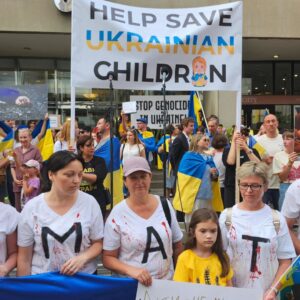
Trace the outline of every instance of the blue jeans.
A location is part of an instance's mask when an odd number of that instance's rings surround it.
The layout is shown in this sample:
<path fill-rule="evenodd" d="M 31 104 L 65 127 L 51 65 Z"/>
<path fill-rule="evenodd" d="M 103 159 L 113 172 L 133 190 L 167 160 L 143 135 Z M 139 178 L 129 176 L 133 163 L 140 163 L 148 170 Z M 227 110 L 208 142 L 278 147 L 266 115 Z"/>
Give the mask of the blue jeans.
<path fill-rule="evenodd" d="M 290 183 L 281 183 L 280 186 L 280 190 L 279 205 L 279 211 L 281 211 L 281 210 L 285 196 L 285 194 L 287 190 L 290 185 Z"/>

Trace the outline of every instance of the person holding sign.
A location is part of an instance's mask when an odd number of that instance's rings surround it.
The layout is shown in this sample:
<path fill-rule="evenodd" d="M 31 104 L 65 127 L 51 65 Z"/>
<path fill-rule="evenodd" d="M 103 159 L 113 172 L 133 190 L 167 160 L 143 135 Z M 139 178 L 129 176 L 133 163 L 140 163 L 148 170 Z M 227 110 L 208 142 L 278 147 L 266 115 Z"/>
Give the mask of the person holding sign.
<path fill-rule="evenodd" d="M 170 203 L 165 199 L 161 199 L 157 196 L 149 193 L 152 175 L 149 165 L 145 158 L 139 157 L 133 157 L 125 160 L 123 169 L 124 173 L 124 182 L 129 191 L 129 197 L 115 206 L 108 218 L 105 225 L 104 242 L 103 263 L 105 267 L 119 274 L 137 279 L 141 283 L 147 286 L 152 284 L 152 278 L 161 279 L 171 279 L 173 276 L 173 258 L 175 262 L 182 248 L 181 240 L 183 235 L 177 222 L 175 214 Z"/>
<path fill-rule="evenodd" d="M 285 219 L 279 212 L 272 209 L 263 202 L 263 196 L 268 187 L 268 167 L 266 163 L 250 161 L 243 164 L 237 171 L 237 177 L 240 191 L 243 201 L 230 208 L 228 208 L 222 212 L 219 220 L 222 234 L 224 248 L 229 256 L 234 271 L 233 284 L 235 287 L 259 289 L 265 293 L 264 300 L 275 300 L 279 287 L 277 283 L 280 277 L 289 266 L 293 257 L 295 257 L 295 251 Z"/>
<path fill-rule="evenodd" d="M 229 259 L 226 253 L 223 249 L 221 233 L 217 214 L 211 210 L 203 208 L 197 210 L 193 213 L 189 227 L 188 240 L 185 245 L 185 251 L 179 255 L 174 275 L 173 281 L 198 283 L 211 285 L 232 286 L 232 281 L 233 271 L 230 265 Z"/>
<path fill-rule="evenodd" d="M 55 153 L 43 164 L 42 173 L 42 193 L 28 202 L 25 206 L 21 214 L 18 229 L 18 244 L 19 248 L 17 274 L 19 276 L 38 274 L 54 271 L 58 271 L 63 274 L 68 275 L 73 275 L 78 272 L 82 272 L 92 274 L 96 272 L 97 264 L 97 258 L 100 254 L 102 249 L 103 229 L 103 220 L 100 208 L 95 198 L 90 195 L 79 190 L 83 172 L 83 162 L 74 152 L 63 150 Z"/>

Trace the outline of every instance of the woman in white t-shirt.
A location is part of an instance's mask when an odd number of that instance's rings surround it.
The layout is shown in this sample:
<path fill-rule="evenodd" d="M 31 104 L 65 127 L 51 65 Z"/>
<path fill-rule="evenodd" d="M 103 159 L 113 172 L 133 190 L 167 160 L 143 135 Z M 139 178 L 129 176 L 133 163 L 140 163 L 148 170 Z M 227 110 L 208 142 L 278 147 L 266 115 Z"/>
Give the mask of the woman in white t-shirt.
<path fill-rule="evenodd" d="M 293 132 L 285 131 L 282 135 L 284 146 L 284 150 L 276 153 L 273 159 L 273 174 L 277 174 L 280 180 L 280 188 L 279 207 L 280 211 L 285 197 L 286 192 L 291 183 L 300 178 L 300 161 L 297 160 L 298 154 L 294 150 L 295 141 Z"/>
<path fill-rule="evenodd" d="M 59 151 L 68 150 L 76 153 L 77 152 L 76 145 L 76 137 L 77 139 L 79 129 L 78 128 L 78 124 L 76 120 L 75 123 L 75 145 L 72 145 L 71 142 L 70 138 L 71 126 L 71 121 L 69 118 L 63 125 L 59 135 L 59 137 L 55 142 L 53 151 L 54 153 Z"/>
<path fill-rule="evenodd" d="M 167 200 L 161 202 L 159 197 L 149 193 L 152 174 L 148 163 L 145 158 L 137 157 L 133 157 L 125 160 L 124 167 L 125 184 L 130 193 L 130 196 L 114 207 L 105 224 L 105 229 L 103 250 L 103 263 L 105 267 L 119 274 L 137 279 L 141 283 L 147 286 L 151 285 L 152 281 L 152 277 L 158 279 L 171 279 L 174 271 L 173 260 L 176 260 L 182 249 L 182 233 L 179 226 L 174 212 L 170 204 Z"/>
<path fill-rule="evenodd" d="M 240 191 L 243 201 L 230 208 L 222 212 L 219 220 L 222 233 L 224 247 L 230 259 L 234 272 L 233 285 L 237 287 L 261 289 L 264 293 L 264 300 L 275 300 L 280 285 L 278 282 L 280 277 L 289 266 L 293 257 L 295 257 L 295 251 L 285 219 L 278 211 L 273 210 L 263 202 L 263 197 L 264 193 L 268 188 L 268 166 L 262 162 L 249 161 L 245 163 L 238 169 L 237 176 Z"/>
<path fill-rule="evenodd" d="M 42 194 L 32 199 L 24 208 L 21 214 L 18 230 L 18 243 L 19 249 L 17 275 L 20 276 L 43 273 L 53 271 L 59 271 L 63 274 L 69 275 L 73 275 L 79 271 L 92 274 L 96 272 L 97 263 L 96 258 L 100 254 L 102 249 L 103 229 L 103 220 L 100 208 L 94 197 L 78 190 L 79 188 L 83 172 L 83 162 L 79 159 L 77 155 L 69 151 L 60 151 L 53 154 L 44 165 L 42 171 Z"/>
<path fill-rule="evenodd" d="M 15 269 L 17 262 L 17 229 L 19 214 L 16 209 L 9 205 L 0 202 L 0 277 L 7 276 L 11 270 Z"/>
<path fill-rule="evenodd" d="M 121 145 L 120 150 L 120 160 L 121 160 L 123 164 L 125 160 L 130 157 L 136 157 L 134 156 L 141 157 L 146 157 L 145 151 L 145 147 L 144 146 L 140 140 L 135 129 L 131 129 L 127 131 L 126 139 L 126 143 Z"/>

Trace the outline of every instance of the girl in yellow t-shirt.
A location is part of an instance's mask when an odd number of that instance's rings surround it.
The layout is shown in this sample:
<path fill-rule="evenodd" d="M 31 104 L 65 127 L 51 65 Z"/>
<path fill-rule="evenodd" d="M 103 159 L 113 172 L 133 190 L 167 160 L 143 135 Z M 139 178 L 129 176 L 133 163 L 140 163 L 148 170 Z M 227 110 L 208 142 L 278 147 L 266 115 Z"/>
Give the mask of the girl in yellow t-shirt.
<path fill-rule="evenodd" d="M 193 213 L 189 227 L 189 239 L 185 245 L 185 250 L 178 258 L 173 280 L 175 281 L 196 283 L 212 285 L 228 286 L 232 286 L 232 282 L 233 272 L 227 255 L 223 250 L 221 233 L 218 221 L 218 215 L 212 210 L 203 208 L 197 210 Z"/>

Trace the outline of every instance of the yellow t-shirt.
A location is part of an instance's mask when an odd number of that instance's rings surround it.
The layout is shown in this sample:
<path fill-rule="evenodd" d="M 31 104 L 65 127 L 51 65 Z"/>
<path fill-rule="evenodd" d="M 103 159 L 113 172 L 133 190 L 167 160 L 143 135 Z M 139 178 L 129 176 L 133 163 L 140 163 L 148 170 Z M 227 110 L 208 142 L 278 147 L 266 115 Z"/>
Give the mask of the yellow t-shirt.
<path fill-rule="evenodd" d="M 173 279 L 174 281 L 183 282 L 199 283 L 202 284 L 213 285 L 226 286 L 227 281 L 232 279 L 233 275 L 233 271 L 231 267 L 229 274 L 225 277 L 220 277 L 221 271 L 221 264 L 217 255 L 213 253 L 212 255 L 206 258 L 199 257 L 193 250 L 187 250 L 182 252 L 178 259 Z"/>

